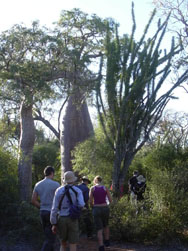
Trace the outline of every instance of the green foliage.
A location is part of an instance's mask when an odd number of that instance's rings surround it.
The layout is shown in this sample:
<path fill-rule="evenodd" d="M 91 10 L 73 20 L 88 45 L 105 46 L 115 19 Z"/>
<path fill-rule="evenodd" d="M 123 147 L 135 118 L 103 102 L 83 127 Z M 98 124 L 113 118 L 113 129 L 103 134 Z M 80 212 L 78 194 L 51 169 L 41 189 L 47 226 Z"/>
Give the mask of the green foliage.
<path fill-rule="evenodd" d="M 32 160 L 33 166 L 33 182 L 34 184 L 38 181 L 42 179 L 44 177 L 44 173 L 43 172 L 45 167 L 50 165 L 54 167 L 56 172 L 57 170 L 58 172 L 60 165 L 60 163 L 58 158 L 59 154 L 59 142 L 57 141 L 53 141 L 55 142 L 48 142 L 34 146 L 33 158 L 33 162 Z M 59 180 L 61 178 L 56 176 L 58 179 Z"/>
<path fill-rule="evenodd" d="M 61 15 L 56 27 L 58 43 L 58 52 L 61 53 L 64 58 L 64 66 L 72 75 L 74 71 L 74 75 L 71 80 L 68 81 L 69 91 L 76 92 L 81 89 L 85 97 L 91 93 L 95 87 L 95 81 L 93 81 L 96 77 L 95 75 L 88 66 L 92 63 L 96 63 L 98 57 L 102 54 L 103 46 L 103 41 L 106 31 L 106 21 L 100 18 L 96 15 L 89 15 L 85 13 L 80 10 L 76 8 L 70 11 L 65 10 L 61 12 Z M 63 55 L 67 54 L 67 58 Z M 64 50 L 64 53 L 61 51 Z"/>
<path fill-rule="evenodd" d="M 10 115 L 8 115 L 8 112 L 2 116 L 2 118 L 0 118 L 0 145 L 5 148 L 5 147 L 9 149 L 10 148 L 15 150 L 18 146 L 18 140 L 20 135 L 19 124 L 17 119 L 15 115 L 14 121 L 10 119 Z M 10 108 L 9 112 L 9 114 L 10 112 L 12 117 L 13 116 L 13 112 Z"/>
<path fill-rule="evenodd" d="M 73 170 L 79 172 L 79 174 L 86 175 L 92 180 L 96 175 L 100 175 L 103 177 L 103 181 L 108 185 L 112 184 L 111 183 L 112 177 L 111 177 L 113 161 L 113 154 L 111 148 L 110 148 L 102 131 L 100 127 L 95 130 L 95 136 L 92 137 L 84 142 L 79 144 L 75 149 L 73 153 L 74 157 L 73 164 Z"/>
<path fill-rule="evenodd" d="M 188 192 L 186 179 L 188 179 L 187 166 L 187 149 L 177 149 L 171 145 L 163 145 L 143 148 L 137 155 L 132 164 L 130 169 L 129 176 L 132 176 L 133 170 L 137 170 L 146 177 L 147 184 L 144 203 L 138 203 L 138 207 L 134 208 L 126 196 L 125 196 L 112 207 L 111 220 L 111 225 L 112 235 L 113 237 L 129 241 L 147 242 L 150 241 L 162 244 L 177 239 L 185 239 L 186 237 L 185 233 L 188 226 L 188 214 L 187 210 L 188 200 Z M 116 226 L 120 229 L 119 234 L 116 233 L 115 226 Z M 135 213 L 138 209 L 138 214 Z"/>
<path fill-rule="evenodd" d="M 169 145 L 162 145 L 162 146 L 151 149 L 151 151 L 149 153 L 145 158 L 143 163 L 146 168 L 147 166 L 149 170 L 150 168 L 151 165 L 153 167 L 151 168 L 172 170 L 175 166 L 175 160 L 178 159 L 178 155 L 177 151 L 173 146 Z"/>
<path fill-rule="evenodd" d="M 135 242 L 139 242 L 146 243 L 151 242 L 160 244 L 165 243 L 172 241 L 176 238 L 183 238 L 183 232 L 187 225 L 187 220 L 188 214 L 186 208 L 187 204 L 186 200 L 177 203 L 173 196 L 174 192 L 169 190 L 167 195 L 165 189 L 161 189 L 161 191 L 157 191 L 157 196 L 153 196 L 148 195 L 147 199 L 145 199 L 144 204 L 138 203 L 137 207 L 132 206 L 126 195 L 121 200 L 117 201 L 112 205 L 111 209 L 111 213 L 110 226 L 112 238 L 126 241 Z M 160 188 L 164 185 L 163 180 L 160 184 Z"/>
<path fill-rule="evenodd" d="M 39 242 L 41 241 L 42 230 L 39 217 L 39 211 L 29 204 L 25 202 L 20 202 L 19 198 L 18 187 L 18 177 L 17 162 L 12 155 L 8 152 L 0 148 L 0 189 L 1 193 L 0 200 L 0 213 L 1 217 L 0 226 L 2 235 L 4 234 L 8 240 L 10 245 L 10 240 L 13 242 L 19 239 L 25 238 L 29 240 L 33 238 Z"/>
<path fill-rule="evenodd" d="M 0 67 L 1 71 L 0 75 L 2 86 L 2 95 L 3 99 L 12 101 L 12 103 L 20 103 L 24 95 L 25 98 L 25 103 L 30 104 L 39 100 L 49 98 L 51 94 L 55 92 L 54 88 L 52 86 L 52 82 L 49 86 L 49 81 L 55 78 L 51 76 L 53 66 L 51 66 L 52 61 L 51 56 L 51 42 L 50 31 L 46 28 L 39 28 L 39 24 L 33 21 L 31 29 L 20 25 L 14 25 L 11 29 L 1 33 L 0 41 L 1 47 Z M 6 60 L 4 56 L 6 54 L 9 61 L 8 66 Z M 7 65 L 7 67 L 3 66 Z"/>
<path fill-rule="evenodd" d="M 17 174 L 17 163 L 14 157 L 8 152 L 0 148 L 0 192 L 1 190 L 0 203 L 1 204 L 0 211 L 1 215 L 3 215 L 5 209 L 6 212 L 6 207 L 7 203 L 13 203 L 11 202 L 18 199 L 18 192 L 17 187 L 18 183 Z"/>
<path fill-rule="evenodd" d="M 7 205 L 8 210 L 7 210 L 2 222 L 3 223 L 1 228 L 2 230 L 2 235 L 6 236 L 5 241 L 6 239 L 8 243 L 10 246 L 10 242 L 15 243 L 19 241 L 25 241 L 29 243 L 34 243 L 34 246 L 37 247 L 41 246 L 44 238 L 44 236 L 42 228 L 40 221 L 39 212 L 39 210 L 35 208 L 30 204 L 26 202 L 15 201 L 10 204 Z"/>

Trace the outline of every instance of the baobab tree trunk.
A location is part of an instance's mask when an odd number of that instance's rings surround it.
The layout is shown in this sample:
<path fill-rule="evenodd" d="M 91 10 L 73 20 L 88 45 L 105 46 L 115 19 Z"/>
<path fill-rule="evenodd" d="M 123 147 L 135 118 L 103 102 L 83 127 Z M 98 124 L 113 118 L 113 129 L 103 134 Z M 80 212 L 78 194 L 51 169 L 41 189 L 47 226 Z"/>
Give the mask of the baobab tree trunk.
<path fill-rule="evenodd" d="M 63 178 L 64 172 L 72 170 L 72 166 L 71 159 L 72 161 L 71 153 L 72 151 L 78 143 L 82 142 L 91 136 L 94 132 L 87 105 L 85 102 L 81 104 L 78 106 L 75 102 L 76 95 L 73 95 L 69 97 L 69 98 L 67 106 L 63 120 L 63 127 L 60 138 L 61 146 L 61 166 L 62 170 L 61 175 Z"/>
<path fill-rule="evenodd" d="M 32 105 L 27 105 L 23 102 L 22 101 L 20 112 L 20 118 L 21 132 L 19 148 L 19 156 L 18 171 L 19 183 L 20 195 L 20 199 L 24 201 L 30 201 L 31 197 L 32 183 L 32 157 L 35 138 L 35 133 L 34 122 L 32 114 Z"/>

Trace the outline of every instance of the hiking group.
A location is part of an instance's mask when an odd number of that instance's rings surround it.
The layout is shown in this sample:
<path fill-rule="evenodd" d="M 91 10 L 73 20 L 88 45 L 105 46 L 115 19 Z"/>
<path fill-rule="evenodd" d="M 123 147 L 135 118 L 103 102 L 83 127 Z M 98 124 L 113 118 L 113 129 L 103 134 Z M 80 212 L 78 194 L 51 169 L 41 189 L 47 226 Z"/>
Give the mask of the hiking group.
<path fill-rule="evenodd" d="M 112 201 L 111 195 L 107 187 L 102 184 L 102 179 L 100 176 L 96 176 L 93 181 L 93 185 L 89 190 L 88 185 L 92 183 L 87 176 L 82 177 L 82 181 L 80 185 L 75 185 L 77 178 L 74 173 L 75 172 L 69 171 L 65 172 L 63 180 L 64 185 L 60 186 L 60 184 L 53 180 L 55 171 L 53 167 L 47 166 L 44 170 L 45 179 L 42 180 L 36 183 L 34 187 L 31 201 L 33 205 L 40 209 L 40 216 L 45 236 L 45 240 L 42 247 L 41 251 L 53 251 L 57 233 L 57 235 L 60 241 L 60 251 L 65 251 L 68 245 L 70 251 L 76 251 L 80 233 L 79 230 L 80 218 L 85 225 L 86 232 L 88 238 L 91 238 L 93 233 L 93 228 L 95 227 L 97 233 L 98 245 L 98 250 L 103 251 L 106 247 L 110 246 L 109 235 L 109 218 L 110 212 L 109 205 Z M 129 181 L 129 188 L 131 192 L 131 196 L 138 200 L 141 199 L 140 193 L 135 190 L 136 179 L 139 183 L 143 182 L 144 177 L 139 181 L 139 176 L 137 172 Z M 92 217 L 90 211 L 90 207 L 92 210 Z"/>

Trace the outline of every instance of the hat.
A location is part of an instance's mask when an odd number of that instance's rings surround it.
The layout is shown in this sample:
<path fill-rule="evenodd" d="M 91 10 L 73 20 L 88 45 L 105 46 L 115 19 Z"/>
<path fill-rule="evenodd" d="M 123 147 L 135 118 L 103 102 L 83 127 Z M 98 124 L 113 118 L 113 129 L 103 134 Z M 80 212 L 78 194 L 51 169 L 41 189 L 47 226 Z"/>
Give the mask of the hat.
<path fill-rule="evenodd" d="M 68 171 L 64 173 L 64 178 L 63 179 L 65 183 L 72 183 L 76 181 L 77 179 L 77 178 L 74 174 L 74 172 L 70 171 Z"/>
<path fill-rule="evenodd" d="M 147 180 L 141 175 L 140 174 L 137 178 L 138 182 L 145 182 Z"/>
<path fill-rule="evenodd" d="M 87 180 L 90 185 L 91 181 L 89 180 L 87 176 L 83 176 L 82 178 L 83 182 L 85 180 Z"/>

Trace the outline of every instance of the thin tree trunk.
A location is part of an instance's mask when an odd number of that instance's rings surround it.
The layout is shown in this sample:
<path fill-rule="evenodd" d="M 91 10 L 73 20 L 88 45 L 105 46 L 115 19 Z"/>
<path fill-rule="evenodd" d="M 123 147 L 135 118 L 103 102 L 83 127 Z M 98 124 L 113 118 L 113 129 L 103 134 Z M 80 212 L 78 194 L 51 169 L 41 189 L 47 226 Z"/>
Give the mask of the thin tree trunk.
<path fill-rule="evenodd" d="M 120 150 L 117 146 L 115 153 L 115 156 L 113 168 L 112 182 L 113 190 L 113 196 L 115 197 L 119 197 L 120 193 L 120 178 L 121 166 L 122 160 L 120 152 Z"/>
<path fill-rule="evenodd" d="M 124 192 L 124 184 L 127 173 L 130 165 L 133 159 L 135 154 L 134 154 L 131 152 L 127 153 L 125 157 L 124 153 L 120 152 L 120 149 L 117 148 L 115 154 L 115 158 L 113 168 L 112 184 L 113 188 L 113 195 L 118 198 L 122 196 Z"/>
<path fill-rule="evenodd" d="M 64 118 L 63 119 L 63 129 L 61 133 L 61 140 L 60 138 L 61 146 L 61 166 L 62 170 L 61 174 L 63 178 L 63 176 L 66 171 L 72 170 L 72 164 L 71 162 L 72 158 L 71 153 L 72 151 L 78 143 L 82 142 L 88 138 L 94 133 L 92 124 L 89 113 L 88 108 L 86 103 L 80 104 L 79 107 L 75 101 L 76 95 L 73 95 L 69 97 L 69 98 Z"/>
<path fill-rule="evenodd" d="M 19 183 L 20 195 L 20 199 L 24 201 L 30 201 L 32 188 L 32 157 L 35 138 L 35 133 L 34 122 L 32 114 L 32 105 L 27 105 L 23 102 L 22 102 L 20 111 L 21 121 L 20 126 L 21 124 L 21 132 L 19 148 L 19 158 L 18 169 Z"/>

